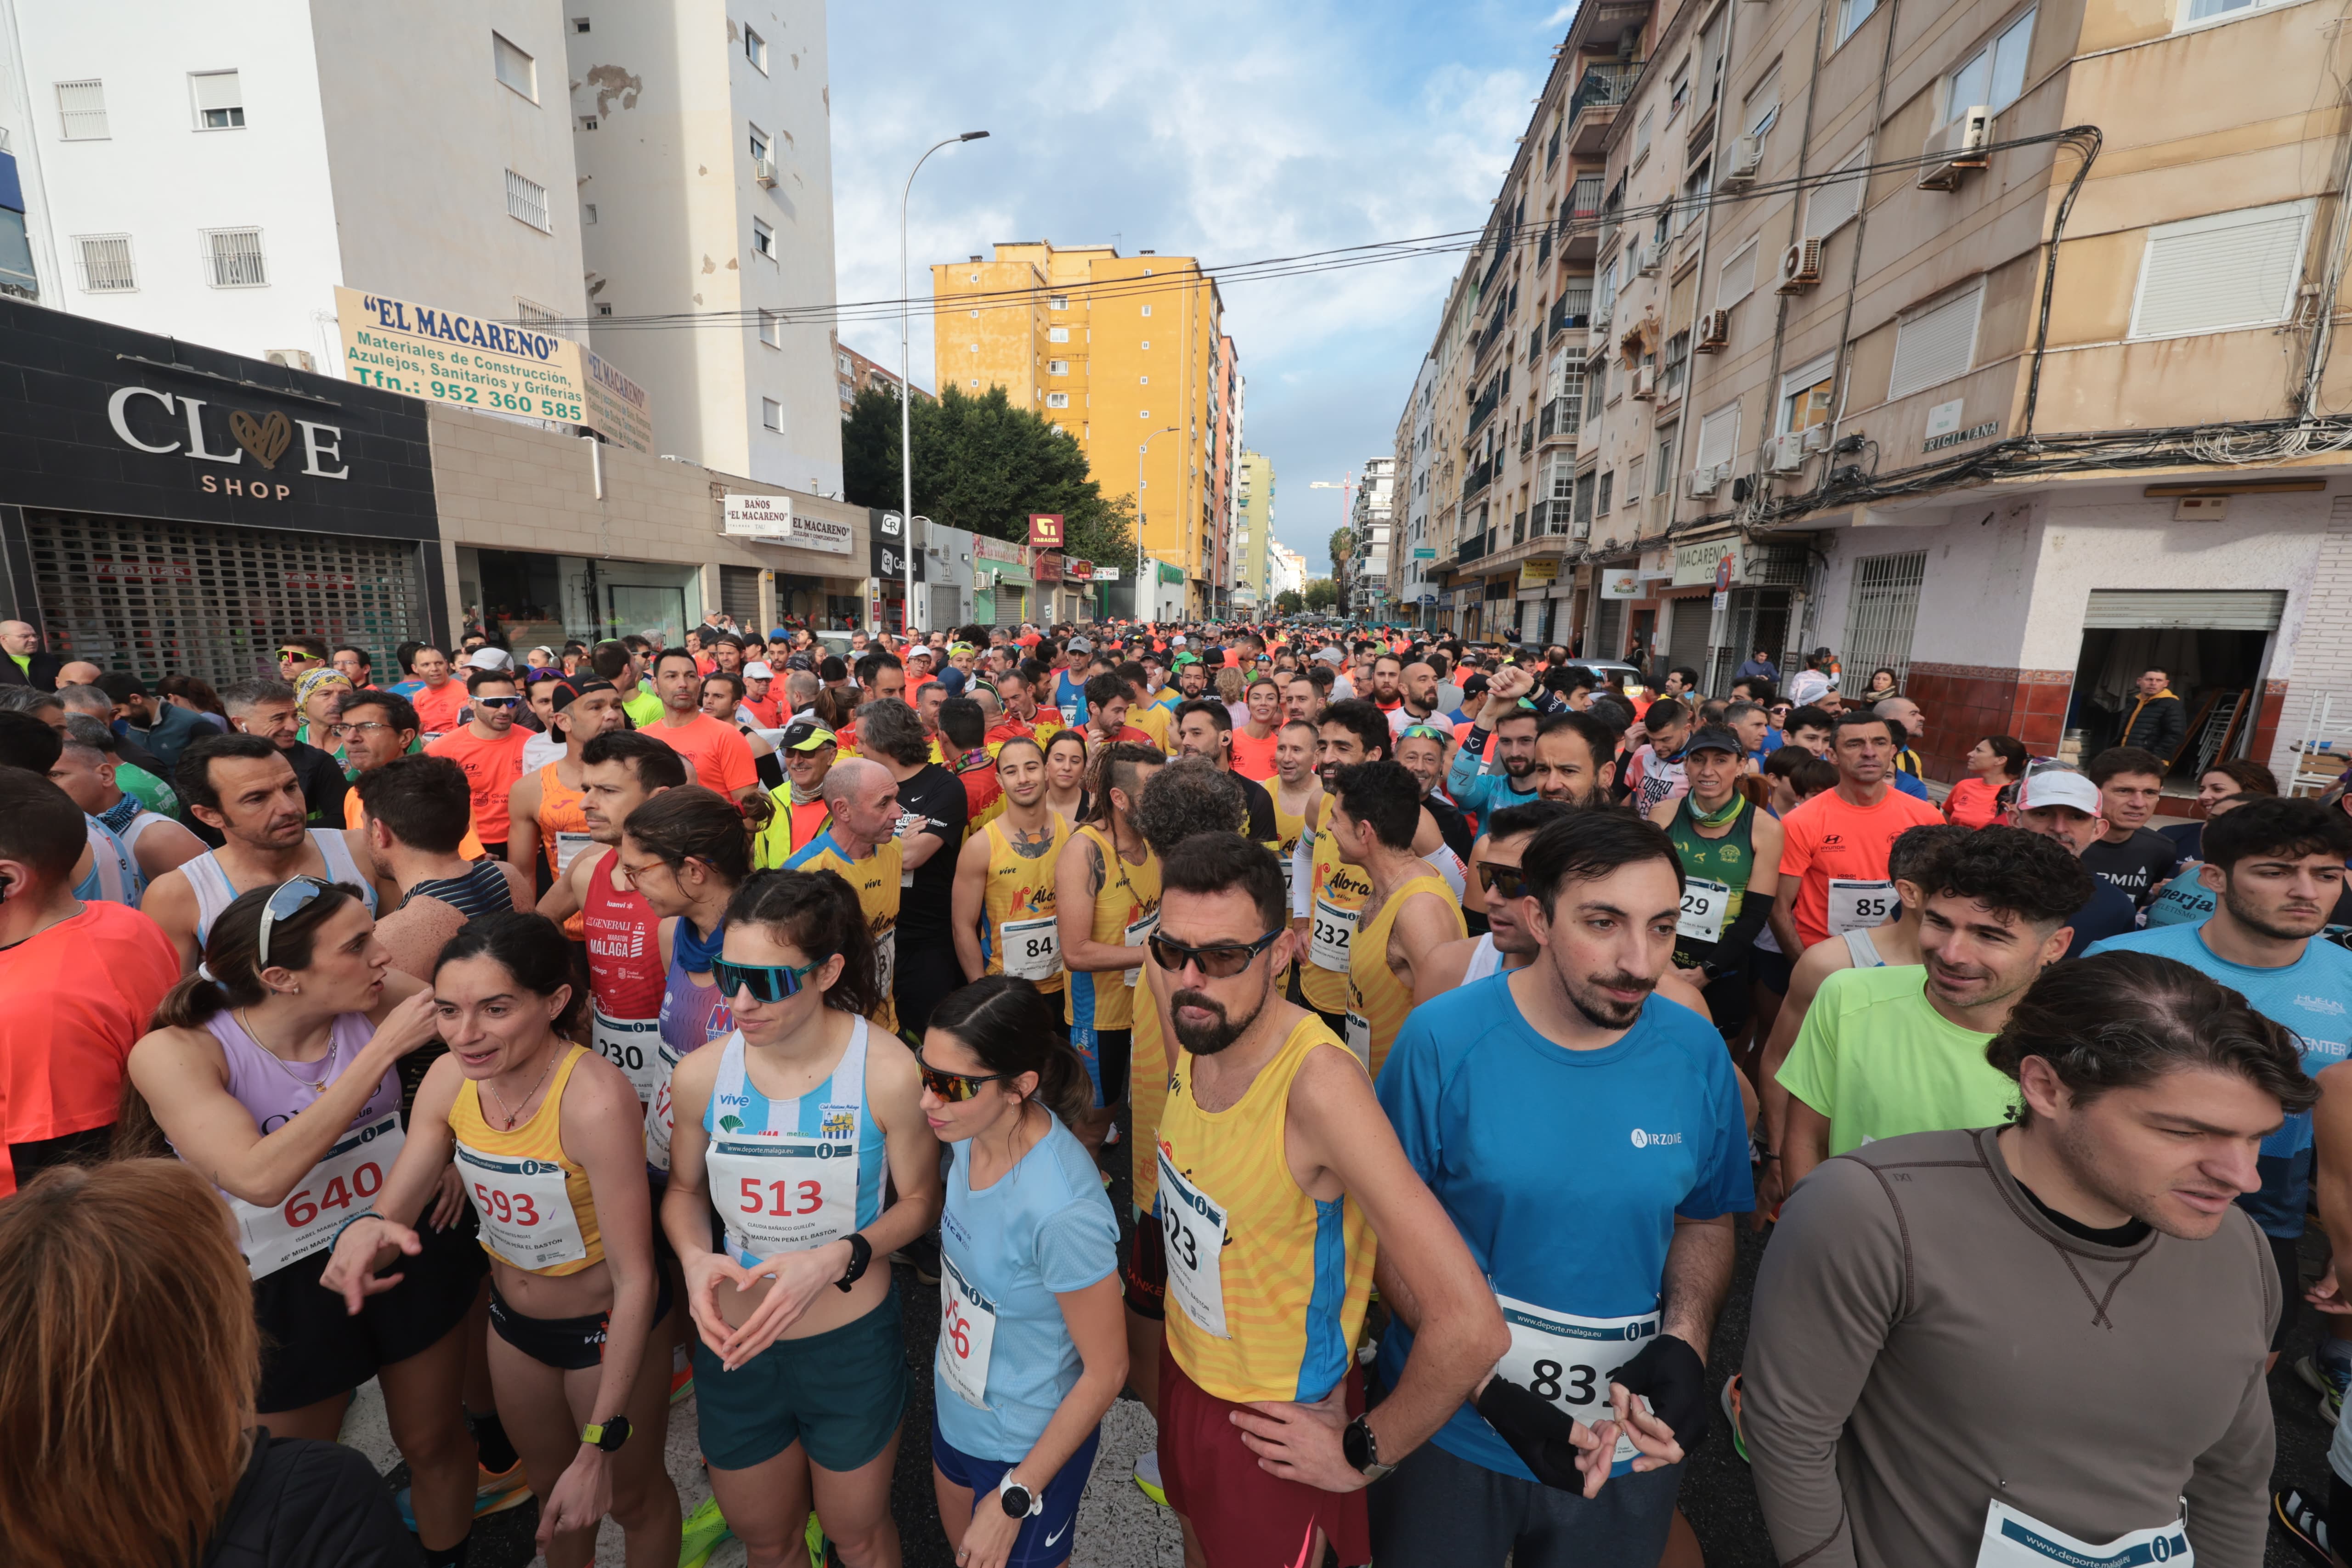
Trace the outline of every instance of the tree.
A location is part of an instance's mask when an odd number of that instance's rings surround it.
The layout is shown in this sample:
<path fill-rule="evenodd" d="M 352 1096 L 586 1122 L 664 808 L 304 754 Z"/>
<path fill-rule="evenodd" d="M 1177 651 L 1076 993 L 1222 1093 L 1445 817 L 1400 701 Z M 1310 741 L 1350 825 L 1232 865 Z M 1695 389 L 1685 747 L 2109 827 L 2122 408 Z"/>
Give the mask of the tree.
<path fill-rule="evenodd" d="M 1106 498 L 1089 475 L 1086 454 L 1074 437 L 1057 431 L 1037 413 L 1014 407 L 1001 385 L 974 397 L 950 384 L 937 402 L 918 398 L 909 412 L 915 461 L 912 489 L 915 511 L 940 524 L 1025 544 L 1030 512 L 1059 513 L 1064 517 L 1068 554 L 1131 566 L 1135 549 L 1132 497 Z M 857 396 L 844 419 L 842 437 L 845 496 L 852 504 L 895 510 L 901 505 L 899 403 L 894 391 L 871 386 Z"/>
<path fill-rule="evenodd" d="M 1286 616 L 1298 615 L 1304 607 L 1304 601 L 1299 592 L 1286 589 L 1277 594 L 1276 600 L 1276 614 Z"/>
<path fill-rule="evenodd" d="M 1337 604 L 1339 595 L 1335 583 L 1329 578 L 1317 578 L 1309 581 L 1306 586 L 1304 597 L 1305 607 L 1311 612 L 1328 612 Z"/>
<path fill-rule="evenodd" d="M 1334 531 L 1328 542 L 1336 594 L 1343 591 L 1353 574 L 1353 557 L 1358 542 L 1357 536 L 1352 528 L 1344 526 Z"/>

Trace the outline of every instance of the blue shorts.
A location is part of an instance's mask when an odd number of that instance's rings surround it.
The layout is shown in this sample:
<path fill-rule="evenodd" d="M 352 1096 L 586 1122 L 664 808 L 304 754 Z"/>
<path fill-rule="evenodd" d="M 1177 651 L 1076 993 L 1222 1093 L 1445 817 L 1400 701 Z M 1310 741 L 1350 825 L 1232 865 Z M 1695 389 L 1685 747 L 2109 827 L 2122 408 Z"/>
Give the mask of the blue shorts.
<path fill-rule="evenodd" d="M 1075 1518 L 1096 1458 L 1101 1434 L 1097 1426 L 1044 1489 L 1042 1511 L 1024 1521 L 1007 1559 L 1007 1568 L 1054 1568 L 1068 1560 L 1072 1550 Z M 934 1465 L 949 1481 L 975 1494 L 974 1510 L 1001 1507 L 995 1497 L 1003 1477 L 1015 1464 L 978 1458 L 961 1452 L 946 1441 L 934 1414 L 930 1444 Z"/>
<path fill-rule="evenodd" d="M 716 1469 L 751 1468 L 800 1442 L 812 1464 L 839 1474 L 856 1469 L 879 1455 L 898 1431 L 908 1394 L 900 1301 L 895 1285 L 884 1302 L 865 1316 L 832 1330 L 798 1339 L 780 1339 L 740 1368 L 727 1372 L 698 1333 L 692 1343 L 699 1441 L 706 1461 Z"/>

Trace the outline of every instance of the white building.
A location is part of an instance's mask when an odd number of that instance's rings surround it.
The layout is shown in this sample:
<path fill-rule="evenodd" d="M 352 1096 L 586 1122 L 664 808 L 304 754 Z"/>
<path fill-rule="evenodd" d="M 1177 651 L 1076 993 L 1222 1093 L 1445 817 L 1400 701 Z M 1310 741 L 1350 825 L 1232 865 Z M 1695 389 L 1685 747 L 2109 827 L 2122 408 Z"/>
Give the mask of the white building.
<path fill-rule="evenodd" d="M 1433 416 L 1438 379 L 1434 354 L 1424 356 L 1401 426 L 1396 478 L 1404 487 L 1402 497 L 1392 505 L 1392 525 L 1400 535 L 1391 555 L 1391 582 L 1403 618 L 1417 625 L 1434 625 L 1435 579 L 1423 569 L 1435 559 L 1435 549 L 1429 537 L 1433 461 Z M 1423 595 L 1431 596 L 1429 605 L 1423 606 Z"/>
<path fill-rule="evenodd" d="M 1349 612 L 1358 614 L 1390 614 L 1394 610 L 1389 583 L 1391 523 L 1396 460 L 1392 455 L 1367 458 L 1354 500 L 1350 521 L 1356 542 L 1350 574 Z"/>
<path fill-rule="evenodd" d="M 578 208 L 593 321 L 592 345 L 647 389 L 659 452 L 830 496 L 842 490 L 839 395 L 829 325 L 819 317 L 835 298 L 825 16 L 821 0 L 635 0 L 624 6 L 573 1 L 565 26 Z M 624 328 L 619 321 L 659 315 L 706 317 L 691 328 Z"/>
<path fill-rule="evenodd" d="M 274 353 L 325 371 L 341 361 L 332 289 L 338 283 L 496 320 L 576 318 L 584 312 L 578 216 L 568 195 L 573 174 L 560 8 L 550 0 L 421 0 L 395 6 L 307 5 L 289 0 L 115 0 L 91 5 L 0 0 L 0 120 L 22 175 L 41 301 L 71 311 L 258 357 Z"/>
<path fill-rule="evenodd" d="M 1276 542 L 1269 547 L 1267 589 L 1269 603 L 1286 592 L 1303 594 L 1307 577 L 1305 559 L 1300 553 Z"/>

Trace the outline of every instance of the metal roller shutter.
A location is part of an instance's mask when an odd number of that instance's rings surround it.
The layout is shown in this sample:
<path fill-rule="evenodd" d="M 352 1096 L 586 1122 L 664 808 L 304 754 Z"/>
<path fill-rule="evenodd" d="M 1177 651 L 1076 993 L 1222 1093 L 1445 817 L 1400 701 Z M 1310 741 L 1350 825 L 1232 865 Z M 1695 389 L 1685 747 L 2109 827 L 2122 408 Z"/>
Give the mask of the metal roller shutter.
<path fill-rule="evenodd" d="M 2095 590 L 2091 593 L 2084 624 L 2086 628 L 2180 628 L 2266 632 L 2277 629 L 2286 597 L 2285 591 Z"/>
<path fill-rule="evenodd" d="M 1024 594 L 1021 588 L 1010 584 L 1001 584 L 993 589 L 993 618 L 992 624 L 1000 626 L 1018 626 L 1024 618 L 1023 614 Z"/>
<path fill-rule="evenodd" d="M 960 591 L 954 584 L 935 584 L 929 585 L 929 618 L 927 630 L 948 630 L 957 623 L 960 605 Z"/>
<path fill-rule="evenodd" d="M 1604 598 L 1599 602 L 1591 636 L 1586 641 L 1584 657 L 1597 660 L 1612 660 L 1622 657 L 1622 651 L 1625 600 Z"/>
<path fill-rule="evenodd" d="M 1667 668 L 1690 668 L 1704 679 L 1706 665 L 1707 637 L 1711 620 L 1711 602 L 1709 596 L 1702 595 L 1668 601 L 1671 616 L 1666 637 Z"/>
<path fill-rule="evenodd" d="M 757 568 L 720 565 L 720 602 L 723 612 L 731 616 L 739 627 L 764 636 L 760 611 L 760 574 Z"/>

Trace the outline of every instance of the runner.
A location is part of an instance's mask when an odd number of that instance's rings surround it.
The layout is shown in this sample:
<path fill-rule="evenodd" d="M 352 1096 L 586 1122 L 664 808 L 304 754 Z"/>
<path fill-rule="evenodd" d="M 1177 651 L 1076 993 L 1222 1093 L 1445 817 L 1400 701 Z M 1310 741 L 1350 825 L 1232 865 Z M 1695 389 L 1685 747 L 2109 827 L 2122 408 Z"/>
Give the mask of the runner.
<path fill-rule="evenodd" d="M 1289 720 L 1277 731 L 1276 746 L 1276 777 L 1268 785 L 1274 805 L 1277 838 L 1277 852 L 1284 866 L 1286 888 L 1295 892 L 1297 847 L 1319 814 L 1322 785 L 1316 765 L 1318 735 L 1316 725 L 1304 720 Z"/>
<path fill-rule="evenodd" d="M 193 816 L 224 836 L 224 846 L 166 873 L 147 889 L 139 907 L 162 927 L 182 954 L 184 969 L 194 973 L 213 921 L 240 894 L 305 874 L 359 887 L 371 912 L 394 890 L 376 887 L 362 869 L 364 836 L 348 829 L 305 829 L 306 807 L 291 765 L 273 742 L 253 735 L 223 735 L 197 741 L 184 752 L 173 783 Z"/>
<path fill-rule="evenodd" d="M 1416 958 L 1467 934 L 1459 902 L 1425 860 L 1412 852 L 1412 840 L 1419 817 L 1421 782 L 1401 765 L 1382 760 L 1339 768 L 1333 780 L 1339 805 L 1329 818 L 1328 834 L 1342 862 L 1361 873 L 1370 885 L 1349 947 L 1345 1041 L 1376 1082 L 1413 1000 Z"/>
<path fill-rule="evenodd" d="M 310 822 L 331 824 L 341 817 L 348 787 L 341 768 L 328 752 L 299 739 L 300 721 L 292 687 L 279 681 L 258 679 L 232 683 L 221 694 L 235 731 L 268 740 L 274 743 L 296 771 Z"/>
<path fill-rule="evenodd" d="M 992 973 L 1011 973 L 1032 982 L 1043 994 L 1059 994 L 1065 984 L 1056 920 L 1055 867 L 1072 829 L 1046 805 L 1044 751 L 1031 739 L 1006 742 L 995 765 L 1006 797 L 1004 812 L 964 843 L 956 861 L 953 887 L 952 938 L 957 960 L 967 983 Z"/>
<path fill-rule="evenodd" d="M 2206 814 L 2205 819 L 2159 830 L 2173 841 L 2182 856 L 2182 869 L 2149 900 L 2146 922 L 2149 927 L 2196 922 L 2210 915 L 2218 900 L 2198 876 L 2204 824 L 2255 799 L 2278 797 L 2275 776 L 2260 764 L 2232 758 L 2210 768 L 2200 781 L 2199 801 Z"/>
<path fill-rule="evenodd" d="M 82 811 L 110 831 L 129 853 L 141 879 L 150 881 L 207 851 L 204 842 L 169 816 L 160 815 L 121 788 L 115 735 L 102 721 L 79 713 L 67 719 L 58 761 L 47 772 L 47 779 L 66 791 Z"/>
<path fill-rule="evenodd" d="M 343 888 L 304 876 L 236 897 L 211 924 L 202 971 L 179 981 L 155 1012 L 154 1029 L 131 1047 L 128 1072 L 142 1106 L 173 1152 L 219 1187 L 246 1260 L 263 1350 L 254 1419 L 276 1436 L 334 1442 L 353 1389 L 378 1378 L 396 1441 L 411 1470 L 418 1533 L 430 1568 L 462 1565 L 476 1504 L 475 1457 L 463 1423 L 464 1324 L 483 1270 L 456 1194 L 445 1189 L 417 1248 L 363 1311 L 352 1315 L 319 1288 L 336 1231 L 379 1193 L 403 1144 L 398 1062 L 435 1036 L 432 997 L 418 982 L 391 971 L 365 905 Z"/>
<path fill-rule="evenodd" d="M 700 1444 L 719 1509 L 757 1564 L 796 1557 L 812 1502 L 843 1562 L 895 1566 L 900 1555 L 888 1495 L 908 1386 L 899 1306 L 887 1258 L 930 1229 L 940 1212 L 940 1152 L 919 1105 L 920 1089 L 911 1052 L 868 1020 L 888 1008 L 856 891 L 837 875 L 764 873 L 744 886 L 727 912 L 724 954 L 714 961 L 738 1023 L 719 1049 L 698 1052 L 681 1064 L 672 1088 L 679 1110 L 661 1220 L 684 1268 L 692 1322 Z M 711 1247 L 713 1208 L 725 1225 L 724 1251 Z"/>
<path fill-rule="evenodd" d="M 1421 789 L 1421 804 L 1437 824 L 1444 841 L 1455 857 L 1466 862 L 1475 841 L 1475 828 L 1442 787 L 1445 774 L 1445 751 L 1451 741 L 1450 732 L 1434 725 L 1415 721 L 1395 732 L 1394 758 L 1415 777 Z"/>
<path fill-rule="evenodd" d="M 968 804 L 963 785 L 946 768 L 929 760 L 930 743 L 914 710 L 903 702 L 879 698 L 860 710 L 859 724 L 863 754 L 887 770 L 894 783 L 899 816 L 894 831 L 900 849 L 901 898 L 894 942 L 906 962 L 892 965 L 895 1014 L 887 1026 L 919 1032 L 937 1001 L 959 984 L 957 949 L 951 927 L 958 857 L 967 837 Z M 806 869 L 794 858 L 787 866 Z"/>
<path fill-rule="evenodd" d="M 1964 827 L 1979 828 L 2004 820 L 2014 800 L 2016 786 L 2023 777 L 2030 756 L 2022 742 L 2006 733 L 1982 736 L 1964 760 L 1970 775 L 1955 783 L 1943 805 L 1947 819 Z"/>
<path fill-rule="evenodd" d="M 2165 764 L 2156 754 L 2132 747 L 2117 746 L 2094 756 L 2084 772 L 2099 791 L 2106 830 L 2081 853 L 2084 865 L 2125 893 L 2141 909 L 2178 871 L 2181 850 L 2171 839 L 2146 826 L 2162 795 Z"/>
<path fill-rule="evenodd" d="M 940 705 L 938 737 L 943 763 L 964 790 L 968 833 L 979 830 L 1003 812 L 1005 796 L 995 767 L 1003 742 L 992 747 L 986 742 L 987 723 L 982 703 L 973 698 L 949 699 Z M 1037 745 L 1042 771 L 1043 746 Z"/>
<path fill-rule="evenodd" d="M 551 889 L 574 858 L 593 842 L 583 806 L 583 750 L 596 736 L 620 731 L 626 722 L 619 694 L 609 683 L 591 678 L 579 682 L 554 682 L 551 731 L 562 740 L 562 752 L 539 771 L 525 775 L 513 785 L 509 799 L 509 861 L 524 868 L 534 879 L 535 890 Z M 581 918 L 576 910 L 562 921 L 565 936 L 576 942 L 584 939 Z"/>
<path fill-rule="evenodd" d="M 1279 770 L 1276 753 L 1278 731 L 1283 721 L 1281 687 L 1269 673 L 1252 677 L 1245 687 L 1248 719 L 1232 729 L 1231 741 L 1234 768 L 1244 777 L 1270 787 Z"/>
<path fill-rule="evenodd" d="M 423 727 L 421 737 L 426 745 L 460 727 L 468 695 L 465 683 L 454 678 L 451 659 L 446 650 L 430 645 L 419 645 L 412 654 L 409 666 L 416 680 L 415 689 L 400 692 L 415 709 Z"/>
<path fill-rule="evenodd" d="M 1223 702 L 1213 698 L 1181 702 L 1175 710 L 1175 731 L 1178 750 L 1182 755 L 1204 757 L 1236 781 L 1247 803 L 1245 836 L 1274 849 L 1279 841 L 1272 796 L 1265 785 L 1240 771 L 1235 765 L 1232 743 L 1234 731 L 1231 715 Z"/>
<path fill-rule="evenodd" d="M 1461 739 L 1446 780 L 1448 795 L 1463 811 L 1482 816 L 1489 811 L 1528 802 L 1537 796 L 1531 779 L 1539 713 L 1520 702 L 1533 683 L 1525 671 L 1514 668 L 1501 671 L 1486 688 L 1483 702 Z M 1493 742 L 1491 763 L 1486 759 L 1490 734 Z"/>
<path fill-rule="evenodd" d="M 1747 750 L 1738 735 L 1726 726 L 1709 726 L 1695 733 L 1685 746 L 1681 763 L 1687 792 L 1679 798 L 1660 800 L 1649 812 L 1650 819 L 1668 833 L 1684 875 L 1683 912 L 1677 930 L 1675 964 L 1693 971 L 1706 992 L 1709 1014 L 1727 1040 L 1747 1019 L 1752 943 L 1765 928 L 1775 900 L 1782 846 L 1780 824 L 1754 806 L 1738 786 L 1747 767 Z"/>
<path fill-rule="evenodd" d="M 940 1224 L 942 1326 L 934 1360 L 933 1485 L 943 1527 L 965 1568 L 1016 1563 L 1047 1568 L 1069 1559 L 1075 1519 L 1099 1444 L 1099 1424 L 1126 1380 L 1127 1360 L 1118 1271 L 1119 1228 L 1092 1159 L 1064 1120 L 1089 1104 L 1089 1085 L 1069 1051 L 1054 1039 L 1052 1003 L 1018 977 L 997 976 L 967 986 L 937 1007 L 918 1061 L 927 1122 L 952 1152 Z"/>
<path fill-rule="evenodd" d="M 2020 1568 L 2056 1562 L 2255 1563 L 2263 1560 L 2273 1445 L 2263 1358 L 2282 1302 L 2256 1227 L 2230 1201 L 2258 1184 L 2252 1145 L 2315 1099 L 2286 1032 L 2195 971 L 2142 953 L 2108 953 L 2052 967 L 2019 999 L 1991 1048 L 1993 1065 L 2016 1083 L 2017 1123 L 1895 1137 L 1828 1161 L 1788 1201 L 1757 1283 L 1746 1362 L 1745 1415 L 1759 1496 L 1779 1560 L 1892 1568 Z"/>
<path fill-rule="evenodd" d="M 1319 1562 L 1327 1541 L 1345 1565 L 1371 1559 L 1362 1490 L 1420 1447 L 1492 1369 L 1510 1341 L 1462 1238 L 1407 1166 L 1360 1063 L 1312 1016 L 1275 994 L 1299 939 L 1286 926 L 1282 880 L 1271 853 L 1234 834 L 1192 837 L 1164 858 L 1161 925 L 1149 943 L 1148 983 L 1180 1046 L 1158 1131 L 1157 1201 L 1171 1300 L 1159 1385 L 1159 1456 L 1169 1500 L 1184 1529 L 1187 1560 L 1232 1568 Z M 1393 1289 L 1423 1328 L 1420 1351 L 1399 1369 L 1388 1399 L 1367 1416 L 1352 1353 L 1367 1304 L 1375 1243 Z"/>
<path fill-rule="evenodd" d="M 2020 829 L 2053 839 L 2078 858 L 2097 843 L 2105 827 L 2100 791 L 2082 775 L 2059 767 L 2044 767 L 2030 773 L 2021 786 L 2011 821 Z M 2105 879 L 2094 877 L 2090 897 L 2068 921 L 2074 932 L 2066 957 L 2081 956 L 2095 942 L 2133 931 L 2138 921 L 2129 895 Z"/>
<path fill-rule="evenodd" d="M 1323 690 L 1307 673 L 1297 673 L 1287 678 L 1284 683 L 1284 717 L 1286 723 L 1303 722 L 1312 724 L 1317 721 L 1327 700 Z"/>
<path fill-rule="evenodd" d="M 886 767 L 862 758 L 837 763 L 825 777 L 824 793 L 830 814 L 826 828 L 791 857 L 784 868 L 803 871 L 831 870 L 843 877 L 856 891 L 868 930 L 880 991 L 877 1009 L 868 1016 L 886 1033 L 898 1033 L 898 1019 L 891 990 L 897 962 L 897 930 L 902 908 L 902 841 L 897 835 L 901 815 L 897 784 Z"/>
<path fill-rule="evenodd" d="M 418 750 L 420 721 L 406 699 L 388 691 L 367 690 L 350 693 L 340 701 L 331 735 L 342 749 L 355 782 L 359 774 Z M 482 858 L 486 853 L 472 823 L 469 806 L 468 824 L 458 853 L 469 860 Z M 362 816 L 356 789 L 345 795 L 344 826 L 354 831 L 362 827 Z"/>
<path fill-rule="evenodd" d="M 761 869 L 780 868 L 794 851 L 813 840 L 823 829 L 828 814 L 823 793 L 824 780 L 839 755 L 836 732 L 813 718 L 795 718 L 785 729 L 778 746 L 786 775 L 785 786 L 769 791 L 775 811 L 757 839 L 754 862 Z"/>
<path fill-rule="evenodd" d="M 1942 816 L 1933 806 L 1895 790 L 1888 779 L 1895 747 L 1886 722 L 1874 714 L 1856 710 L 1836 721 L 1833 759 L 1840 773 L 1837 787 L 1800 805 L 1783 818 L 1784 846 L 1780 869 L 1788 894 L 1777 900 L 1769 922 L 1781 951 L 1793 958 L 1830 936 L 1878 926 L 1893 916 L 1894 896 L 1886 872 L 1886 854 L 1895 837 L 1910 826 L 1942 823 Z"/>
<path fill-rule="evenodd" d="M 464 768 L 472 788 L 474 818 L 487 852 L 502 859 L 507 854 L 509 794 L 521 774 L 521 752 L 531 734 L 515 724 L 516 710 L 520 702 L 513 677 L 504 671 L 476 669 L 467 679 L 471 721 L 427 744 L 426 753 L 447 758 Z"/>
<path fill-rule="evenodd" d="M 1570 711 L 1546 713 L 1537 727 L 1528 776 L 1538 798 L 1580 808 L 1607 805 L 1616 776 L 1619 733 L 1593 711 Z"/>
<path fill-rule="evenodd" d="M 321 1283 L 356 1317 L 386 1288 L 376 1268 L 413 1269 L 423 1242 L 414 1226 L 454 1162 L 491 1266 L 489 1366 L 499 1413 L 541 1506 L 536 1542 L 551 1568 L 581 1568 L 593 1558 L 596 1526 L 609 1511 L 635 1561 L 667 1561 L 679 1534 L 679 1499 L 663 1466 L 672 1301 L 654 1258 L 651 1205 L 643 1182 L 637 1104 L 624 1076 L 570 1038 L 583 1025 L 583 1001 L 572 988 L 570 947 L 548 921 L 512 911 L 471 922 L 441 952 L 431 998 L 448 1055 L 434 1065 L 418 1093 L 412 1133 L 370 1210 L 342 1222 Z"/>
<path fill-rule="evenodd" d="M 1648 739 L 1626 762 L 1623 780 L 1633 793 L 1634 808 L 1646 817 L 1662 803 L 1685 794 L 1682 751 L 1692 732 L 1692 710 L 1678 699 L 1668 697 L 1651 703 L 1643 713 L 1643 726 Z"/>
<path fill-rule="evenodd" d="M 1056 731 L 1046 742 L 1048 778 L 1048 801 L 1057 815 L 1075 825 L 1089 816 L 1095 799 L 1088 787 L 1091 779 L 1087 739 L 1082 731 L 1065 729 Z"/>
<path fill-rule="evenodd" d="M 1058 851 L 1054 868 L 1060 954 L 1067 979 L 1063 1013 L 1069 1037 L 1089 1079 L 1096 1107 L 1118 1107 L 1127 1100 L 1135 984 L 1139 977 L 1139 947 L 1156 923 L 1159 897 L 1159 864 L 1135 820 L 1142 792 L 1167 760 L 1152 749 L 1121 742 L 1106 749 L 1097 763 L 1100 789 L 1094 813 Z"/>

